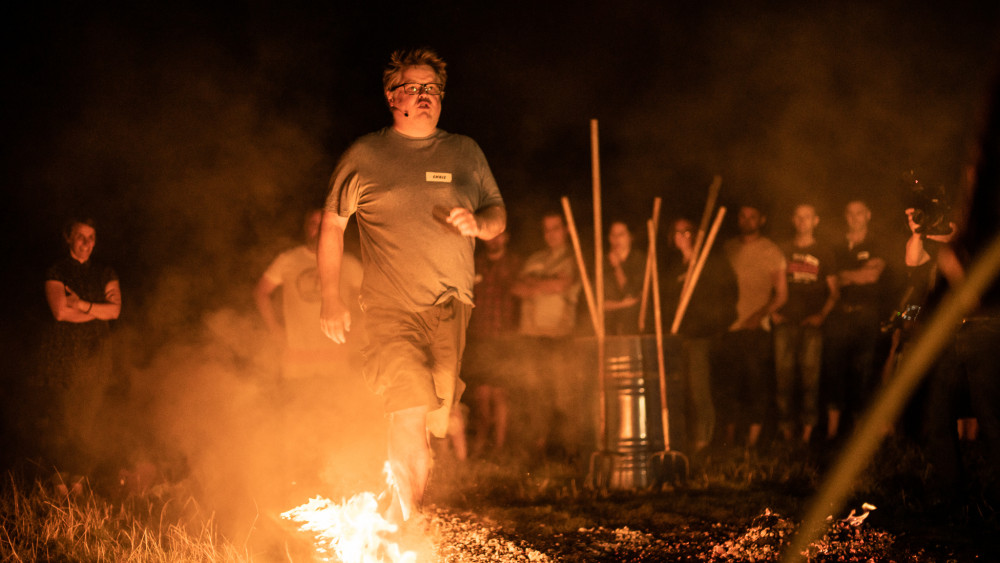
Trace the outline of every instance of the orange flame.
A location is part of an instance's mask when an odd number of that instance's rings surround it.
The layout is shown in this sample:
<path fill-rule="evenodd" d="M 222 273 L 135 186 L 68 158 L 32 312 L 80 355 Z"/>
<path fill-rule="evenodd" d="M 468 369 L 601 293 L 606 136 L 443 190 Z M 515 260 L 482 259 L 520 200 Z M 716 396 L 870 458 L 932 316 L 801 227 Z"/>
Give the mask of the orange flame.
<path fill-rule="evenodd" d="M 301 523 L 298 530 L 314 534 L 316 551 L 323 556 L 332 554 L 345 563 L 415 563 L 418 557 L 414 551 L 403 551 L 398 543 L 388 539 L 389 535 L 395 533 L 399 527 L 379 515 L 377 497 L 371 492 L 362 492 L 339 504 L 321 497 L 312 498 L 306 503 L 283 513 L 282 518 Z M 386 463 L 387 481 L 392 485 L 391 473 Z"/>

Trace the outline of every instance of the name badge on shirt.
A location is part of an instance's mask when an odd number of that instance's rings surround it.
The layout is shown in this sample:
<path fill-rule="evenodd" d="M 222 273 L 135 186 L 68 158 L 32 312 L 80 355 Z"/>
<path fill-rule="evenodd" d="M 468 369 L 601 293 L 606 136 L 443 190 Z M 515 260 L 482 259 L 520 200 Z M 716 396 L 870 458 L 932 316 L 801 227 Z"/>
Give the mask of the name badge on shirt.
<path fill-rule="evenodd" d="M 452 174 L 444 172 L 426 172 L 426 182 L 435 182 L 452 183 Z"/>

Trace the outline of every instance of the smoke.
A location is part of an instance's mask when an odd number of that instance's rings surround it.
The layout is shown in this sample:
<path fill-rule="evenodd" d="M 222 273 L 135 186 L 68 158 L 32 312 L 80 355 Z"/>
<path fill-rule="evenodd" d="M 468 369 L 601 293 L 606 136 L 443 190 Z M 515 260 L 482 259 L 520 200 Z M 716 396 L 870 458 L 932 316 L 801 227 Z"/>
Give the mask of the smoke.
<path fill-rule="evenodd" d="M 277 253 L 296 244 L 304 211 L 321 203 L 332 158 L 323 148 L 322 136 L 331 125 L 320 97 L 282 91 L 286 62 L 305 53 L 274 41 L 256 42 L 244 53 L 224 41 L 187 33 L 173 39 L 143 37 L 142 30 L 100 20 L 77 32 L 79 52 L 69 54 L 74 94 L 64 121 L 47 141 L 49 152 L 34 157 L 42 164 L 25 169 L 24 182 L 38 193 L 25 198 L 49 226 L 72 214 L 98 215 L 97 257 L 111 263 L 121 278 L 124 311 L 116 326 L 117 375 L 125 380 L 125 390 L 114 394 L 104 408 L 112 422 L 105 444 L 108 455 L 128 467 L 151 462 L 171 479 L 186 482 L 208 514 L 215 514 L 222 530 L 233 536 L 247 535 L 261 514 L 277 514 L 315 494 L 353 494 L 362 482 L 369 490 L 379 485 L 385 453 L 381 407 L 365 387 L 356 364 L 332 365 L 328 382 L 310 389 L 311 404 L 296 402 L 303 392 L 278 379 L 280 347 L 266 334 L 250 299 L 254 284 Z M 295 470 L 305 451 L 317 467 L 312 475 Z"/>
<path fill-rule="evenodd" d="M 438 47 L 452 71 L 442 124 L 448 130 L 470 135 L 483 146 L 509 206 L 514 246 L 524 254 L 541 246 L 539 216 L 570 195 L 584 247 L 592 239 L 588 121 L 599 118 L 605 214 L 629 218 L 640 237 L 655 196 L 664 198 L 664 215 L 699 216 L 712 175 L 723 175 L 723 203 L 754 196 L 770 207 L 771 225 L 782 225 L 797 199 L 814 199 L 825 214 L 822 228 L 839 231 L 839 212 L 847 198 L 871 197 L 876 219 L 891 225 L 901 217 L 892 192 L 899 173 L 916 168 L 932 183 L 956 184 L 989 66 L 995 8 L 958 4 L 946 14 L 925 14 L 904 3 L 758 8 L 739 2 L 704 5 L 584 2 L 572 10 L 420 8 L 420 20 L 364 12 L 264 13 L 258 8 L 167 14 L 154 18 L 66 17 L 34 22 L 35 36 L 56 37 L 41 50 L 43 79 L 28 80 L 36 70 L 28 60 L 18 71 L 35 89 L 15 85 L 20 96 L 37 104 L 18 132 L 41 126 L 42 133 L 15 135 L 23 161 L 15 207 L 26 210 L 17 227 L 32 234 L 15 250 L 37 273 L 56 254 L 58 225 L 68 215 L 98 215 L 97 257 L 112 263 L 121 277 L 124 306 L 118 329 L 120 364 L 132 384 L 126 402 L 115 406 L 124 418 L 121 444 L 182 463 L 213 505 L 230 507 L 236 521 L 247 515 L 253 498 L 270 495 L 285 447 L 273 403 L 277 353 L 257 321 L 250 297 L 253 286 L 273 256 L 293 244 L 304 210 L 321 202 L 338 148 L 386 120 L 378 90 L 378 70 L 393 47 L 427 44 Z M 359 459 L 384 459 L 377 404 L 350 431 L 334 409 L 314 421 L 320 436 L 355 436 L 342 450 Z M 344 458 L 328 460 L 325 485 L 341 487 L 368 470 L 366 463 L 343 469 Z M 355 386 L 342 396 L 351 404 L 370 406 L 371 397 Z"/>

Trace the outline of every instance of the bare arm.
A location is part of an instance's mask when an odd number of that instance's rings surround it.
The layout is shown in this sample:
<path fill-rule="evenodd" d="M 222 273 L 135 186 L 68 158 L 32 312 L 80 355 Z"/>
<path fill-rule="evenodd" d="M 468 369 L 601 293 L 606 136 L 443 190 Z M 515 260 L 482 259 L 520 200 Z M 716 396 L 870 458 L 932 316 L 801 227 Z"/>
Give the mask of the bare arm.
<path fill-rule="evenodd" d="M 938 265 L 942 274 L 948 281 L 952 287 L 956 287 L 964 281 L 965 277 L 965 270 L 951 246 L 943 246 L 938 254 Z"/>
<path fill-rule="evenodd" d="M 826 318 L 833 309 L 839 299 L 839 287 L 836 276 L 832 275 L 826 277 L 826 281 L 829 289 L 828 296 L 821 310 L 803 319 L 801 324 L 804 326 L 811 326 L 818 327 L 822 325 Z"/>
<path fill-rule="evenodd" d="M 273 282 L 263 275 L 255 287 L 253 295 L 256 306 L 260 314 L 268 328 L 273 334 L 280 335 L 282 331 L 281 325 L 278 321 L 271 296 L 279 285 Z"/>
<path fill-rule="evenodd" d="M 45 286 L 47 301 L 54 318 L 58 321 L 78 323 L 82 323 L 97 319 L 104 320 L 113 320 L 119 318 L 121 307 L 121 292 L 118 280 L 110 280 L 105 287 L 105 301 L 101 302 L 81 300 L 76 293 L 61 282 L 53 280 L 47 280 Z"/>
<path fill-rule="evenodd" d="M 349 309 L 344 305 L 340 292 L 341 266 L 344 248 L 344 233 L 349 218 L 340 216 L 335 212 L 327 210 L 323 214 L 317 255 L 322 301 L 320 317 L 320 326 L 324 333 L 336 343 L 346 343 L 346 334 L 350 329 L 351 321 Z"/>
<path fill-rule="evenodd" d="M 447 221 L 458 229 L 463 236 L 471 236 L 486 240 L 490 240 L 504 231 L 506 227 L 506 212 L 504 206 L 494 205 L 479 210 L 474 213 L 465 208 L 457 207 L 452 209 Z"/>

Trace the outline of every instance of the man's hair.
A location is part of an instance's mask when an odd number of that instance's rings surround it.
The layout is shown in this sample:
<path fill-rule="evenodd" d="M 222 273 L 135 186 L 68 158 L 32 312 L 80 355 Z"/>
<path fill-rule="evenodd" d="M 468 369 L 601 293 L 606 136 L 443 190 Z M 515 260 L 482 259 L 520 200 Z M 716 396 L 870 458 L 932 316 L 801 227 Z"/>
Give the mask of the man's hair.
<path fill-rule="evenodd" d="M 558 218 L 565 224 L 566 222 L 562 211 L 554 208 L 550 209 L 544 210 L 541 216 L 542 221 L 550 217 L 554 217 Z"/>
<path fill-rule="evenodd" d="M 845 204 L 845 208 L 850 205 L 856 203 L 863 205 L 867 210 L 871 211 L 871 207 L 868 202 L 864 199 L 860 198 L 852 198 Z"/>
<path fill-rule="evenodd" d="M 81 218 L 73 217 L 64 222 L 62 232 L 63 237 L 66 242 L 69 242 L 74 230 L 74 227 L 78 224 L 86 225 L 96 230 L 96 225 L 95 220 L 89 217 Z"/>
<path fill-rule="evenodd" d="M 447 78 L 446 63 L 436 52 L 428 48 L 417 48 L 408 50 L 398 50 L 392 53 L 389 64 L 383 72 L 383 88 L 387 91 L 401 84 L 401 75 L 409 67 L 425 65 L 430 67 L 436 74 L 438 82 L 445 86 Z"/>

